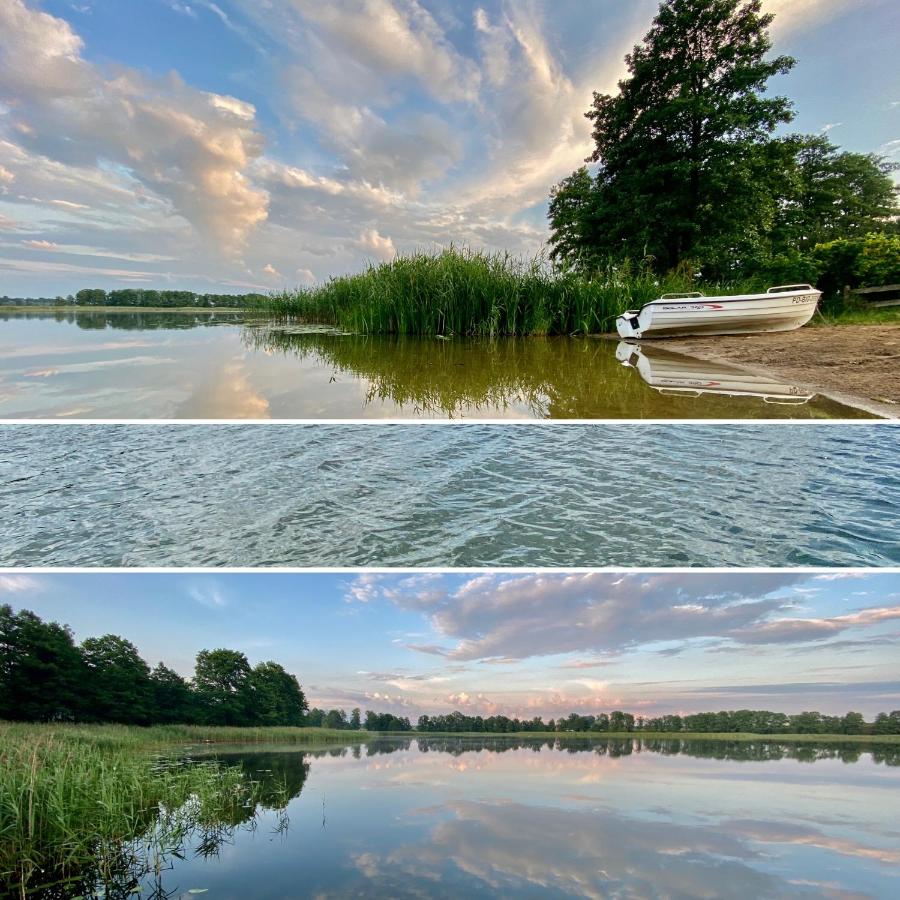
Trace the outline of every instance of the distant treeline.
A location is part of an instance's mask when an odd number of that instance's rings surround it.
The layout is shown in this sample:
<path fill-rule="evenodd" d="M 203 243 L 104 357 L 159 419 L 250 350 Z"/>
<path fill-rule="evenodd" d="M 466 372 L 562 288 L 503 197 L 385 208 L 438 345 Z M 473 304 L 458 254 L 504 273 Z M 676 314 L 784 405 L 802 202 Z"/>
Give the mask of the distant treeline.
<path fill-rule="evenodd" d="M 110 634 L 76 643 L 68 626 L 44 621 L 30 610 L 15 612 L 9 604 L 0 606 L 0 719 L 39 722 L 104 722 L 137 725 L 166 724 L 196 724 L 241 727 L 268 726 L 309 726 L 378 732 L 412 732 L 409 718 L 353 708 L 349 716 L 342 709 L 310 709 L 297 678 L 273 660 L 251 666 L 243 652 L 227 649 L 202 650 L 197 654 L 193 677 L 187 680 L 161 662 L 152 670 L 129 640 Z M 794 715 L 765 711 L 744 710 L 649 718 L 618 710 L 594 715 L 575 714 L 555 720 L 471 716 L 460 713 L 419 717 L 415 730 L 421 733 L 573 733 L 584 734 L 656 732 L 710 733 L 900 735 L 900 711 L 879 714 L 871 724 L 855 711 L 840 717 L 809 711 Z"/>
<path fill-rule="evenodd" d="M 267 295 L 257 293 L 239 294 L 219 294 L 207 293 L 201 294 L 181 290 L 119 289 L 107 291 L 99 288 L 86 288 L 66 297 L 42 298 L 0 297 L 0 306 L 105 306 L 120 307 L 205 308 L 228 307 L 254 308 L 267 306 L 270 301 Z"/>
<path fill-rule="evenodd" d="M 363 719 L 359 708 L 354 708 L 348 717 L 344 709 L 332 709 L 327 711 L 313 707 L 307 714 L 307 724 L 311 726 L 338 729 L 357 730 L 361 729 L 378 732 L 392 731 L 397 732 L 412 731 L 411 721 L 406 717 L 398 717 L 388 713 L 378 713 L 367 710 Z"/>
<path fill-rule="evenodd" d="M 900 734 L 900 710 L 889 713 L 880 713 L 872 723 L 867 723 L 861 713 L 849 712 L 843 716 L 829 716 L 812 710 L 793 715 L 763 710 L 746 710 L 707 712 L 683 716 L 673 715 L 651 718 L 616 710 L 595 715 L 570 714 L 567 718 L 543 720 L 539 717 L 525 720 L 503 716 L 470 716 L 459 712 L 438 716 L 420 716 L 416 731 L 440 733 L 535 733 L 546 732 L 569 733 L 710 733 L 789 734 Z"/>

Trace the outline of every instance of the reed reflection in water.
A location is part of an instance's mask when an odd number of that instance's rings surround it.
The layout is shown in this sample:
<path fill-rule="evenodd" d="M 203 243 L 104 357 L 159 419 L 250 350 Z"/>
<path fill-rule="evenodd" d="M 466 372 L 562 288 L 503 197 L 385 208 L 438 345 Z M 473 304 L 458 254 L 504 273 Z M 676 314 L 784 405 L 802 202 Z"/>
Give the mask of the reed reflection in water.
<path fill-rule="evenodd" d="M 616 341 L 594 338 L 546 338 L 450 339 L 347 335 L 328 327 L 255 318 L 233 312 L 70 311 L 0 313 L 0 416 L 8 418 L 246 418 L 261 419 L 436 418 L 585 419 L 608 418 L 867 418 L 869 414 L 788 385 L 769 385 L 773 395 L 786 392 L 796 400 L 791 406 L 753 396 L 731 396 L 706 390 L 699 394 L 662 392 L 616 358 Z M 723 380 L 723 369 L 653 348 L 653 355 L 664 354 L 668 367 L 686 371 L 692 380 Z M 724 378 L 733 385 L 740 377 Z"/>
<path fill-rule="evenodd" d="M 413 896 L 708 897 L 843 896 L 892 897 L 900 887 L 900 851 L 897 846 L 895 811 L 900 795 L 900 746 L 788 744 L 772 740 L 740 742 L 653 740 L 477 738 L 435 737 L 382 738 L 362 745 L 319 748 L 213 747 L 208 752 L 224 763 L 239 764 L 261 783 L 286 784 L 293 797 L 284 810 L 288 827 L 280 827 L 276 811 L 255 810 L 255 828 L 233 831 L 209 854 L 197 843 L 168 860 L 157 876 L 141 881 L 142 896 L 177 897 L 192 887 L 212 897 L 268 898 L 274 896 Z"/>

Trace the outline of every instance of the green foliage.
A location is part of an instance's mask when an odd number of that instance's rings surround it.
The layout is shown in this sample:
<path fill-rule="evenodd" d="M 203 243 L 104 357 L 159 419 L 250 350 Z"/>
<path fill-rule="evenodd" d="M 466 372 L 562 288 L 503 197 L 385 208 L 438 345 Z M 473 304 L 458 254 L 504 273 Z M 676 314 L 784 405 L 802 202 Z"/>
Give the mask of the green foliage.
<path fill-rule="evenodd" d="M 813 711 L 790 716 L 783 713 L 763 710 L 736 710 L 644 718 L 619 710 L 608 713 L 584 715 L 573 713 L 567 717 L 545 723 L 540 717 L 524 720 L 502 716 L 469 716 L 457 711 L 446 715 L 420 716 L 416 731 L 427 733 L 545 734 L 549 733 L 662 734 L 670 733 L 704 735 L 785 735 L 789 734 L 832 735 L 900 734 L 900 712 L 879 715 L 874 724 L 868 725 L 861 714 L 849 711 L 844 717 L 829 716 Z"/>
<path fill-rule="evenodd" d="M 194 678 L 195 689 L 209 724 L 230 726 L 251 724 L 253 719 L 253 695 L 251 679 L 251 668 L 245 654 L 224 648 L 210 651 L 204 650 L 197 654 Z"/>
<path fill-rule="evenodd" d="M 893 235 L 874 233 L 861 238 L 837 240 L 815 246 L 811 255 L 820 272 L 817 284 L 828 295 L 838 296 L 846 285 L 852 288 L 900 283 L 900 235 Z"/>
<path fill-rule="evenodd" d="M 69 629 L 56 623 L 44 623 L 34 613 L 24 610 L 16 614 L 8 604 L 0 607 L 0 718 L 16 718 L 32 720 L 67 720 L 79 717 L 84 708 L 83 691 L 87 674 L 85 664 Z"/>
<path fill-rule="evenodd" d="M 775 139 L 773 129 L 794 117 L 787 99 L 764 95 L 768 79 L 793 68 L 790 57 L 766 58 L 772 45 L 767 30 L 774 17 L 762 13 L 760 0 L 663 0 L 650 32 L 626 59 L 629 73 L 615 96 L 596 94 L 587 116 L 593 123 L 595 177 L 582 167 L 552 190 L 550 199 L 551 259 L 564 269 L 590 274 L 607 260 L 643 259 L 660 273 L 689 265 L 710 279 L 752 279 L 757 287 L 775 282 L 811 282 L 831 291 L 829 277 L 815 247 L 835 241 L 855 240 L 873 232 L 893 230 L 897 213 L 897 189 L 890 175 L 898 166 L 877 155 L 843 152 L 823 136 L 795 135 Z M 881 271 L 874 264 L 868 278 Z"/>
<path fill-rule="evenodd" d="M 127 724 L 147 724 L 152 719 L 153 690 L 149 666 L 141 659 L 135 646 L 122 638 L 112 635 L 108 635 L 98 638 L 87 638 L 81 646 L 82 658 L 87 668 L 88 703 L 90 711 L 101 721 L 111 721 Z"/>
<path fill-rule="evenodd" d="M 889 713 L 879 713 L 874 721 L 873 732 L 878 735 L 900 735 L 900 710 Z"/>
<path fill-rule="evenodd" d="M 335 278 L 323 285 L 273 297 L 271 311 L 357 333 L 424 335 L 505 335 L 588 334 L 610 330 L 614 318 L 626 309 L 638 307 L 664 293 L 697 289 L 696 281 L 687 270 L 660 279 L 646 264 L 633 265 L 628 259 L 598 268 L 587 278 L 573 270 L 553 271 L 543 259 L 521 260 L 506 254 L 494 254 L 455 248 L 434 254 L 418 253 L 375 266 L 358 275 Z M 703 285 L 709 293 L 727 293 L 736 286 L 730 283 Z"/>
<path fill-rule="evenodd" d="M 256 293 L 242 294 L 198 294 L 192 291 L 178 290 L 158 290 L 138 288 L 115 289 L 110 291 L 94 288 L 79 290 L 68 302 L 78 306 L 102 306 L 134 308 L 148 307 L 169 308 L 214 308 L 219 307 L 262 308 L 268 303 L 268 296 Z M 67 302 L 61 298 L 57 298 L 51 303 L 60 304 Z"/>
<path fill-rule="evenodd" d="M 347 719 L 346 712 L 342 709 L 332 709 L 325 714 L 324 727 L 332 729 L 346 729 L 349 724 Z"/>
<path fill-rule="evenodd" d="M 143 873 L 134 869 L 134 860 L 142 860 L 148 872 L 165 851 L 178 847 L 192 831 L 218 821 L 233 824 L 253 818 L 258 788 L 238 767 L 224 767 L 214 762 L 187 764 L 176 759 L 155 757 L 134 742 L 126 728 L 119 731 L 0 725 L 0 758 L 4 767 L 0 784 L 0 881 L 24 893 L 69 878 L 107 885 L 115 883 L 125 860 L 132 879 Z M 126 884 L 118 896 L 130 890 Z"/>
<path fill-rule="evenodd" d="M 658 271 L 668 271 L 687 260 L 697 260 L 705 271 L 722 278 L 733 270 L 733 260 L 757 254 L 761 228 L 774 214 L 774 205 L 765 187 L 776 147 L 771 135 L 776 126 L 793 118 L 788 99 L 762 95 L 769 78 L 789 71 L 795 62 L 788 57 L 765 58 L 772 46 L 767 32 L 773 16 L 762 13 L 760 0 L 664 0 L 647 36 L 626 58 L 629 77 L 620 83 L 617 96 L 596 93 L 588 117 L 593 123 L 594 150 L 590 159 L 599 164 L 595 187 L 590 244 L 593 256 L 651 258 Z M 564 220 L 552 218 L 554 248 L 561 250 L 567 242 Z M 574 193 L 571 178 L 563 189 L 564 196 Z M 577 179 L 578 190 L 583 192 L 583 178 Z"/>
<path fill-rule="evenodd" d="M 171 723 L 188 722 L 196 720 L 199 714 L 194 694 L 188 682 L 177 673 L 160 662 L 149 675 L 149 679 L 153 697 L 151 717 L 154 722 Z"/>
<path fill-rule="evenodd" d="M 305 723 L 306 700 L 297 678 L 274 661 L 262 662 L 252 669 L 243 653 L 225 649 L 200 651 L 192 684 L 160 662 L 152 672 L 133 644 L 115 635 L 88 638 L 77 648 L 68 627 L 45 622 L 28 610 L 15 613 L 8 604 L 0 608 L 0 718 L 13 720 L 103 722 L 133 724 L 202 722 L 216 726 L 299 726 Z"/>
<path fill-rule="evenodd" d="M 858 280 L 858 286 L 875 286 L 900 283 L 900 234 L 870 234 L 860 241 L 860 247 L 856 262 L 854 274 Z"/>
<path fill-rule="evenodd" d="M 400 717 L 387 713 L 377 713 L 370 711 L 366 711 L 364 727 L 366 731 L 373 732 L 405 732 L 410 731 L 412 727 L 410 721 L 407 717 Z"/>
<path fill-rule="evenodd" d="M 597 224 L 595 220 L 595 182 L 584 165 L 552 189 L 548 214 L 551 221 L 552 231 L 550 259 L 563 267 L 569 267 L 578 272 L 590 273 L 598 268 L 599 241 L 596 234 Z"/>
<path fill-rule="evenodd" d="M 795 135 L 783 140 L 787 152 L 783 159 L 783 181 L 778 195 L 778 211 L 771 235 L 773 253 L 808 253 L 817 245 L 837 240 L 858 238 L 875 231 L 883 230 L 897 210 L 897 189 L 890 174 L 898 166 L 876 155 L 841 151 L 823 136 Z"/>
<path fill-rule="evenodd" d="M 265 662 L 257 665 L 250 674 L 250 684 L 253 695 L 254 717 L 261 726 L 299 726 L 303 724 L 307 706 L 304 694 L 296 677 L 288 672 L 276 662 Z"/>

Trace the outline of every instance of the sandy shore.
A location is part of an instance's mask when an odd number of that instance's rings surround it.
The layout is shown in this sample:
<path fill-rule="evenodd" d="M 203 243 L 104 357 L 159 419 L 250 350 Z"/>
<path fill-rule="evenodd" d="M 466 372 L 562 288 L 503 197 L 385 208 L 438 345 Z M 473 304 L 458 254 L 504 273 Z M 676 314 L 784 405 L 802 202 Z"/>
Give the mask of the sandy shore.
<path fill-rule="evenodd" d="M 688 354 L 709 361 L 731 363 L 758 373 L 776 374 L 800 386 L 883 416 L 900 419 L 900 324 L 874 324 L 807 327 L 794 332 L 731 336 L 673 338 L 664 340 L 665 349 Z"/>

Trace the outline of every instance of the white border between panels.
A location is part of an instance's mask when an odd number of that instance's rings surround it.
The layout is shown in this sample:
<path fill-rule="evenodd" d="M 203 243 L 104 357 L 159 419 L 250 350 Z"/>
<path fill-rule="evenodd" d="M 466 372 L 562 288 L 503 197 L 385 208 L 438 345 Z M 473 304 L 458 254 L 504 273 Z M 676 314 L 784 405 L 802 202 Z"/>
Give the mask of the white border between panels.
<path fill-rule="evenodd" d="M 791 572 L 813 575 L 828 575 L 841 574 L 861 576 L 879 574 L 900 575 L 900 566 L 876 567 L 843 566 L 827 567 L 794 566 L 774 567 L 749 566 L 745 567 L 625 567 L 621 566 L 537 567 L 518 566 L 514 567 L 485 566 L 481 567 L 419 567 L 401 566 L 395 567 L 373 566 L 345 567 L 172 567 L 21 567 L 0 566 L 0 575 L 13 574 L 26 572 L 33 575 L 46 574 L 205 574 L 313 574 L 356 575 L 361 573 L 390 575 L 407 574 L 415 575 L 422 574 L 460 575 L 471 574 L 531 574 L 558 575 L 599 573 L 626 574 L 722 574 L 730 573 L 753 574 L 769 573 L 780 574 Z"/>
<path fill-rule="evenodd" d="M 580 425 L 585 426 L 666 426 L 674 427 L 706 425 L 800 426 L 804 427 L 815 426 L 841 427 L 900 426 L 900 419 L 764 419 L 742 418 L 678 419 L 534 419 L 474 418 L 420 418 L 416 419 L 390 418 L 325 419 L 319 418 L 277 419 L 188 419 L 133 418 L 129 419 L 44 419 L 38 418 L 0 419 L 0 426 L 70 426 L 74 425 L 97 426 L 109 425 L 198 426 L 210 425 L 219 426 L 376 426 L 380 425 L 403 426 L 438 426 L 451 427 L 484 425 L 499 426 L 537 426 L 546 427 Z"/>

